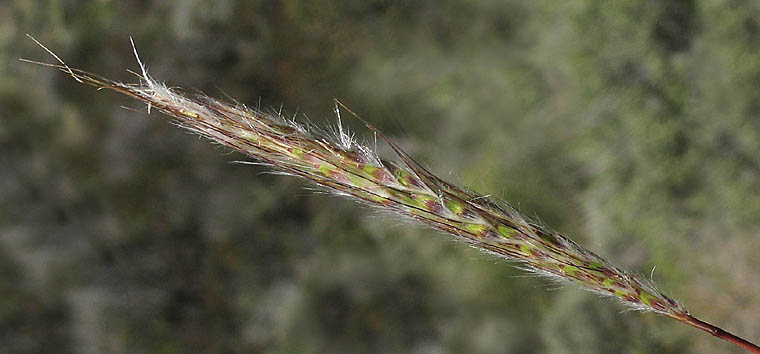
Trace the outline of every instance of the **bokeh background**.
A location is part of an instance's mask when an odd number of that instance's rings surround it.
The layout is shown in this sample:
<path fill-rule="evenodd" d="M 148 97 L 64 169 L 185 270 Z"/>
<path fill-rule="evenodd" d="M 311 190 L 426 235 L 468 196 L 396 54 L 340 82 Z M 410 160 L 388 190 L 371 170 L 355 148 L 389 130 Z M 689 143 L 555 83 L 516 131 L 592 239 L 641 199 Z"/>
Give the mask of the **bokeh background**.
<path fill-rule="evenodd" d="M 124 69 L 138 69 L 128 40 L 131 35 L 153 76 L 168 83 L 292 113 L 303 112 L 319 124 L 334 124 L 332 98 L 339 98 L 444 177 L 509 201 L 620 265 L 654 277 L 662 289 L 684 301 L 693 314 L 760 342 L 760 38 L 760 4 L 756 1 L 554 1 L 350 0 L 318 1 L 8 0 L 0 8 L 0 353 L 740 353 L 734 347 L 667 318 L 628 311 L 613 301 L 531 276 L 432 231 L 338 198 L 309 191 L 304 181 L 261 173 L 265 168 L 228 163 L 245 158 L 183 132 L 128 98 L 82 86 L 55 70 L 18 62 L 18 58 L 53 61 L 24 34 L 31 33 L 72 65 L 122 81 L 137 80 Z M 358 122 L 344 119 L 362 138 L 372 137 Z"/>

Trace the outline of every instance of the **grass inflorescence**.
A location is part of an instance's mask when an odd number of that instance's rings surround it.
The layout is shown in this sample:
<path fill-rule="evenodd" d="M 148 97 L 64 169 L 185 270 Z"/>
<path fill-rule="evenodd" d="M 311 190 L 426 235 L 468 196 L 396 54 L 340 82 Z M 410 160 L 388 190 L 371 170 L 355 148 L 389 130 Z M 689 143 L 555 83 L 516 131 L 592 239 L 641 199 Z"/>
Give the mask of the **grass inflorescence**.
<path fill-rule="evenodd" d="M 140 61 L 139 83 L 131 84 L 114 81 L 82 70 L 71 68 L 41 44 L 40 45 L 58 60 L 59 64 L 42 64 L 57 68 L 67 73 L 78 82 L 123 93 L 147 104 L 148 111 L 157 110 L 170 117 L 173 123 L 222 145 L 245 154 L 279 171 L 304 178 L 339 195 L 352 197 L 378 208 L 406 216 L 449 234 L 483 251 L 517 262 L 527 270 L 556 279 L 580 285 L 583 289 L 614 298 L 633 309 L 655 312 L 694 326 L 759 354 L 760 349 L 755 345 L 691 316 L 681 303 L 661 292 L 646 278 L 619 268 L 550 228 L 523 215 L 507 203 L 446 182 L 422 166 L 392 141 L 371 125 L 337 101 L 338 126 L 332 133 L 309 125 L 300 124 L 291 119 L 240 104 L 223 102 L 201 94 L 190 93 L 169 87 L 151 78 Z M 395 151 L 397 161 L 382 160 L 373 148 L 359 143 L 341 126 L 340 110 L 352 113 Z"/>

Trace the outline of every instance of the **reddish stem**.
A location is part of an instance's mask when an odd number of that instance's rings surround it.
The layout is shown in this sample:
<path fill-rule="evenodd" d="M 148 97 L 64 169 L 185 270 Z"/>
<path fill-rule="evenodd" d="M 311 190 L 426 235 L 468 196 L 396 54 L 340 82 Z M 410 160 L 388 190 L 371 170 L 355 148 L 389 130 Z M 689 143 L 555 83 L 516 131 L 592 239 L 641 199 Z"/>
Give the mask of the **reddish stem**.
<path fill-rule="evenodd" d="M 754 353 L 760 354 L 760 347 L 748 341 L 711 324 L 700 320 L 690 315 L 682 317 L 675 317 L 680 321 L 707 332 L 714 336 L 741 347 Z"/>

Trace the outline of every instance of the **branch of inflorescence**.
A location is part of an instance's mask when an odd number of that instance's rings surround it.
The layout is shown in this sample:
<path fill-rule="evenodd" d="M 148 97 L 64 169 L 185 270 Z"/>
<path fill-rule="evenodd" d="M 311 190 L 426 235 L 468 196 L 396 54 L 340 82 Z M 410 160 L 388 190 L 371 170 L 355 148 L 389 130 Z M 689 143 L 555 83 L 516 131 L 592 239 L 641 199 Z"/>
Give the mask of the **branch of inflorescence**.
<path fill-rule="evenodd" d="M 117 91 L 147 104 L 148 110 L 155 109 L 167 115 L 174 124 L 255 159 L 279 171 L 304 178 L 336 194 L 353 198 L 382 210 L 391 211 L 442 231 L 482 251 L 516 262 L 529 271 L 558 280 L 578 285 L 582 288 L 617 300 L 632 309 L 655 312 L 695 327 L 752 352 L 760 354 L 760 347 L 722 329 L 693 317 L 682 304 L 658 290 L 650 280 L 615 266 L 606 260 L 546 226 L 523 215 L 507 203 L 446 182 L 422 166 L 380 131 L 336 100 L 336 112 L 347 111 L 388 144 L 396 155 L 396 161 L 381 160 L 374 148 L 356 142 L 351 134 L 340 125 L 330 133 L 300 124 L 284 116 L 221 101 L 199 94 L 189 94 L 156 81 L 149 76 L 132 42 L 134 53 L 140 67 L 138 83 L 126 84 L 70 67 L 59 57 L 35 39 L 28 36 L 58 62 L 53 64 L 20 59 L 24 61 L 59 69 L 80 83 Z"/>

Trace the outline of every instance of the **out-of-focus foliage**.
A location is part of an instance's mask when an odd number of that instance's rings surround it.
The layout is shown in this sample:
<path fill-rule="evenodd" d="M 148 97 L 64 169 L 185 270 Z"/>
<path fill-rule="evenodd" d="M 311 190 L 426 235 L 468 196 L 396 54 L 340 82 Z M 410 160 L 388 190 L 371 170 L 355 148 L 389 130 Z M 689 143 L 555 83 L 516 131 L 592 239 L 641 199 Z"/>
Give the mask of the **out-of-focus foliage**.
<path fill-rule="evenodd" d="M 144 113 L 144 108 L 122 97 L 84 87 L 53 70 L 18 62 L 17 57 L 50 60 L 23 33 L 32 33 L 72 65 L 126 81 L 137 79 L 123 69 L 136 69 L 128 38 L 132 36 L 153 77 L 220 97 L 228 95 L 246 104 L 305 111 L 314 122 L 332 123 L 332 98 L 338 97 L 442 175 L 482 192 L 505 198 L 616 263 L 648 274 L 655 264 L 654 278 L 697 315 L 758 341 L 760 304 L 760 241 L 760 5 L 751 1 L 429 1 L 136 1 L 10 0 L 0 4 L 0 268 L 0 352 L 488 353 L 680 353 L 731 352 L 734 348 L 676 322 L 650 314 L 620 313 L 622 307 L 570 287 L 556 287 L 413 224 L 379 216 L 348 201 L 305 191 L 301 180 L 263 174 L 264 168 L 226 163 L 239 158 Z M 361 136 L 373 139 L 357 122 L 344 119 Z"/>

